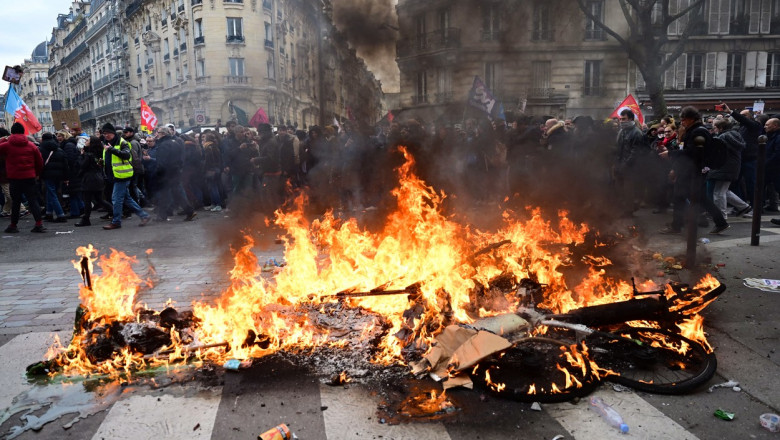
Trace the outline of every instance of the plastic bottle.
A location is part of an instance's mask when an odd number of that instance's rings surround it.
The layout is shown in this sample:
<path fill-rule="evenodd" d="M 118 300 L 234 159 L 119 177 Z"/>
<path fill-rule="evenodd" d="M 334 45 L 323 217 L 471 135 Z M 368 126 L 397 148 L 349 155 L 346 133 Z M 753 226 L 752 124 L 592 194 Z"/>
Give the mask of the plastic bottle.
<path fill-rule="evenodd" d="M 597 412 L 608 423 L 612 426 L 620 430 L 624 434 L 628 433 L 629 427 L 623 420 L 620 414 L 616 410 L 606 403 L 599 397 L 594 396 L 590 398 L 590 408 Z"/>

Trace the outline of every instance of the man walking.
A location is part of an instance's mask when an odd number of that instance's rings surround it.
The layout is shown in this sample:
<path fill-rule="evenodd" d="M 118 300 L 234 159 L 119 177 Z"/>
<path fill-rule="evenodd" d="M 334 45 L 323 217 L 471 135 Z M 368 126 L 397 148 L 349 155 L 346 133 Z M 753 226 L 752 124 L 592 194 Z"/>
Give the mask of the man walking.
<path fill-rule="evenodd" d="M 130 143 L 126 140 L 117 136 L 116 130 L 112 124 L 106 123 L 101 130 L 105 141 L 103 157 L 106 175 L 113 176 L 113 189 L 112 193 L 113 215 L 112 222 L 102 228 L 109 230 L 121 228 L 122 211 L 125 204 L 141 218 L 140 226 L 146 225 L 150 219 L 150 215 L 143 210 L 128 194 L 128 190 L 133 174 L 131 147 Z"/>
<path fill-rule="evenodd" d="M 44 163 L 39 149 L 26 138 L 24 126 L 16 121 L 11 128 L 11 136 L 0 140 L 0 157 L 5 159 L 6 172 L 9 183 L 10 196 L 12 201 L 11 216 L 11 222 L 5 230 L 6 233 L 19 233 L 17 226 L 19 220 L 22 195 L 26 196 L 31 211 L 35 220 L 35 225 L 30 232 L 42 233 L 46 230 L 43 226 L 36 187 L 36 179 L 40 177 Z"/>

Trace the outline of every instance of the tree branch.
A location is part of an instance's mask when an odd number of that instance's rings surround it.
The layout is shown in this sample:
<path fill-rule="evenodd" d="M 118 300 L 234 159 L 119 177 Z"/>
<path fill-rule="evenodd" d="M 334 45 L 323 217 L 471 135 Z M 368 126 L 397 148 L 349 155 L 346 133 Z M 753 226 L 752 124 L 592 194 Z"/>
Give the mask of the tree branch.
<path fill-rule="evenodd" d="M 668 25 L 681 18 L 693 10 L 700 7 L 704 2 L 704 0 L 696 0 L 690 5 L 685 9 L 683 11 L 679 11 L 677 14 L 671 15 L 668 12 L 668 0 L 664 0 L 667 2 L 667 9 L 665 15 L 664 14 L 665 19 L 664 23 L 668 26 Z"/>

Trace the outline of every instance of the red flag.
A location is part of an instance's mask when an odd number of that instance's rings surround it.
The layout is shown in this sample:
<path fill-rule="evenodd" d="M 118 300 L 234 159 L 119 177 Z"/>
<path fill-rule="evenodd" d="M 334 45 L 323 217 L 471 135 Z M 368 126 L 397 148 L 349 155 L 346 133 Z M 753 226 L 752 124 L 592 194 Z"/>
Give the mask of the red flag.
<path fill-rule="evenodd" d="M 634 114 L 636 119 L 640 125 L 644 124 L 644 117 L 635 98 L 631 95 L 628 95 L 618 106 L 614 112 L 610 116 L 610 118 L 619 118 L 622 111 L 626 109 L 631 110 Z"/>
<path fill-rule="evenodd" d="M 24 126 L 26 135 L 30 135 L 43 130 L 41 125 L 32 111 L 16 92 L 13 86 L 10 86 L 6 98 L 5 111 L 13 115 L 14 119 L 14 122 L 19 122 Z"/>
<path fill-rule="evenodd" d="M 388 121 L 388 122 L 392 123 L 395 117 L 392 111 L 388 111 L 388 113 L 386 117 Z"/>
<path fill-rule="evenodd" d="M 261 124 L 269 124 L 270 122 L 269 118 L 264 110 L 261 106 L 254 115 L 249 122 L 249 125 L 256 128 Z"/>
<path fill-rule="evenodd" d="M 156 116 L 151 109 L 145 102 L 144 99 L 140 99 L 141 113 L 141 131 L 146 133 L 150 133 L 154 130 L 158 123 Z"/>

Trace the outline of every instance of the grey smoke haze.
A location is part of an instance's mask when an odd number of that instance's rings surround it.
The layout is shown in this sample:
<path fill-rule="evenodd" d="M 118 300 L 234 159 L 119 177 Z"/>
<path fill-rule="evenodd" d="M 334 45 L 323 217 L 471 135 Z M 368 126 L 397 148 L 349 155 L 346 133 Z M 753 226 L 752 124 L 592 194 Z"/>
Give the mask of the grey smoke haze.
<path fill-rule="evenodd" d="M 397 18 L 395 10 L 396 0 L 333 0 L 333 14 L 335 24 L 340 31 L 344 33 L 350 43 L 357 51 L 359 56 L 363 58 L 369 68 L 382 83 L 384 92 L 397 92 L 399 88 L 399 71 L 395 59 L 395 46 L 398 33 L 392 28 L 397 28 Z"/>

